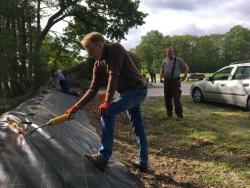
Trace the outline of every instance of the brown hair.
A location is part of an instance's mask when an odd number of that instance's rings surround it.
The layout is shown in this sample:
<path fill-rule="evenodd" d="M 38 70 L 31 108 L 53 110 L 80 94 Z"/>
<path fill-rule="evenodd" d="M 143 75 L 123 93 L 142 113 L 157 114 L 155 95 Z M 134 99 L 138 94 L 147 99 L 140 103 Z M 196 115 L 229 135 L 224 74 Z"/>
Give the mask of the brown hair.
<path fill-rule="evenodd" d="M 105 40 L 102 34 L 98 32 L 93 32 L 89 33 L 83 38 L 82 43 L 83 45 L 84 43 L 88 45 L 88 46 L 99 42 L 102 43 L 106 42 L 105 41 Z"/>
<path fill-rule="evenodd" d="M 167 51 L 172 50 L 170 51 L 174 51 L 175 50 L 171 47 L 166 48 Z"/>

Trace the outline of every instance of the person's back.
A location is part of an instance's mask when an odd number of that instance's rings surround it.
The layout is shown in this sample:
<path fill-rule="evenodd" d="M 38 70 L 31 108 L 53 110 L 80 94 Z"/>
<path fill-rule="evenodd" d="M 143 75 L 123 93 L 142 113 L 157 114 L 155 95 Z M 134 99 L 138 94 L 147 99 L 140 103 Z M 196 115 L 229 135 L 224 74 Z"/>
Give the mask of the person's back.
<path fill-rule="evenodd" d="M 115 43 L 111 44 L 105 44 L 104 47 L 103 57 L 102 60 L 97 60 L 94 66 L 94 72 L 97 71 L 101 73 L 102 74 L 97 74 L 93 75 L 95 76 L 93 80 L 95 82 L 99 82 L 97 81 L 102 80 L 102 82 L 108 82 L 107 78 L 108 78 L 110 73 L 112 77 L 115 77 L 115 82 L 117 82 L 116 88 L 113 87 L 109 88 L 113 91 L 114 89 L 121 93 L 129 89 L 134 89 L 142 87 L 146 85 L 147 84 L 145 79 L 140 73 L 130 57 L 124 48 L 118 43 Z M 115 56 L 120 56 L 119 61 L 114 61 L 113 58 Z"/>
<path fill-rule="evenodd" d="M 54 81 L 58 81 L 63 92 L 67 93 L 69 92 L 69 88 L 68 83 L 65 77 L 62 72 L 54 70 L 51 71 L 51 76 L 53 80 Z"/>
<path fill-rule="evenodd" d="M 152 68 L 152 74 L 155 75 L 156 75 L 156 69 L 154 68 Z"/>
<path fill-rule="evenodd" d="M 66 80 L 64 74 L 61 72 L 57 71 L 56 73 L 55 71 L 55 76 L 58 81 L 62 80 Z"/>

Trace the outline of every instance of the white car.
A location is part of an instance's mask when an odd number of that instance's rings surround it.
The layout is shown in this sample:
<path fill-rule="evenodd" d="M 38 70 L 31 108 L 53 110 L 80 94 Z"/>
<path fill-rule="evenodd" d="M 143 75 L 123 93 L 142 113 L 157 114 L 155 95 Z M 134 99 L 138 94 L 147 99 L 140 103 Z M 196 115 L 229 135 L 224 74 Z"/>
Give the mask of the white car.
<path fill-rule="evenodd" d="M 205 79 L 197 82 L 192 85 L 190 90 L 192 98 L 193 98 L 194 102 L 210 101 L 235 105 L 248 108 L 250 111 L 250 60 L 246 61 L 242 61 L 233 63 L 215 72 L 212 76 Z"/>

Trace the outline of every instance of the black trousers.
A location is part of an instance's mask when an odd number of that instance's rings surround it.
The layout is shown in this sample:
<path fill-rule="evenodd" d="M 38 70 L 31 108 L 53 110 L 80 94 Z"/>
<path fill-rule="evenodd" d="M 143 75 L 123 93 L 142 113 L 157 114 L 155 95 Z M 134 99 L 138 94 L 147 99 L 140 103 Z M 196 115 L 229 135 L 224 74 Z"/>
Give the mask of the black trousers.
<path fill-rule="evenodd" d="M 150 74 L 151 80 L 151 84 L 152 82 L 156 83 L 156 74 Z"/>
<path fill-rule="evenodd" d="M 164 91 L 165 105 L 167 113 L 167 116 L 172 116 L 173 107 L 173 103 L 174 101 L 175 112 L 178 118 L 179 117 L 183 117 L 183 110 L 182 105 L 180 100 L 181 98 L 181 94 L 182 92 L 180 88 L 181 88 L 181 83 L 180 79 L 165 79 L 164 82 Z"/>

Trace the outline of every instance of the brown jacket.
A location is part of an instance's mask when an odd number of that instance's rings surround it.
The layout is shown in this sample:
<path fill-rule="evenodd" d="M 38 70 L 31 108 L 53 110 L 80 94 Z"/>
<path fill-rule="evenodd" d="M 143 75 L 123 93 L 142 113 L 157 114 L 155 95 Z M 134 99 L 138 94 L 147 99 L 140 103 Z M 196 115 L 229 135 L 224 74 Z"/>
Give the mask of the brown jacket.
<path fill-rule="evenodd" d="M 114 94 L 116 90 L 120 93 L 130 89 L 134 89 L 143 87 L 147 85 L 147 83 L 143 76 L 139 72 L 135 65 L 132 61 L 127 52 L 118 42 L 113 44 L 105 44 L 103 51 L 102 59 L 95 62 L 93 70 L 93 76 L 92 81 L 90 87 L 81 100 L 81 106 L 83 106 L 91 100 L 97 93 L 101 85 L 108 83 L 107 84 L 106 96 L 105 101 L 112 101 Z"/>

